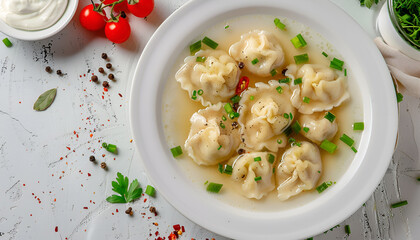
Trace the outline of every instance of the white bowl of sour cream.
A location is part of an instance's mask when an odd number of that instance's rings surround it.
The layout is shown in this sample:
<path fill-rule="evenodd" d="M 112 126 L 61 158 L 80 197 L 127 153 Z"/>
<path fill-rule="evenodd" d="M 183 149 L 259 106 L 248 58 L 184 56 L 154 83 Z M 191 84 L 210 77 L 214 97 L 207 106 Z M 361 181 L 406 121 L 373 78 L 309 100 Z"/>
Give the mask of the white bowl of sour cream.
<path fill-rule="evenodd" d="M 22 40 L 34 41 L 47 38 L 61 31 L 70 21 L 74 15 L 78 5 L 79 0 L 2 0 L 0 3 L 0 31 L 9 36 Z"/>

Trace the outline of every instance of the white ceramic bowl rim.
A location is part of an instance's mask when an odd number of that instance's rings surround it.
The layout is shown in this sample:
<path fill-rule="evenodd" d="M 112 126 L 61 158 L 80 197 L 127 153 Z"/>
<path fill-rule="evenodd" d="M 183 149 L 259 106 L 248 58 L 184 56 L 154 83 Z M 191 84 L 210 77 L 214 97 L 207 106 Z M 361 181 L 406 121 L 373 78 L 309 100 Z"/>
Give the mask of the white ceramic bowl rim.
<path fill-rule="evenodd" d="M 170 16 L 159 28 L 152 37 L 144 50 L 134 73 L 130 102 L 130 123 L 136 146 L 139 151 L 146 170 L 151 180 L 158 190 L 174 207 L 191 220 L 204 227 L 219 234 L 237 239 L 294 239 L 310 237 L 322 232 L 343 221 L 356 211 L 371 195 L 384 175 L 392 156 L 398 128 L 397 106 L 393 84 L 385 62 L 373 42 L 356 22 L 342 10 L 328 0 L 309 1 L 305 0 L 240 0 L 221 0 L 203 1 L 193 0 L 184 5 Z M 200 189 L 179 171 L 179 166 L 173 158 L 167 145 L 163 131 L 162 118 L 162 94 L 171 69 L 179 54 L 200 36 L 204 30 L 221 21 L 249 14 L 263 14 L 288 17 L 309 26 L 334 45 L 344 58 L 349 73 L 354 75 L 354 80 L 359 87 L 362 98 L 365 129 L 362 134 L 358 152 L 348 169 L 338 182 L 313 201 L 303 206 L 289 210 L 276 212 L 255 212 L 230 206 L 216 199 L 204 189 Z"/>
<path fill-rule="evenodd" d="M 1 20 L 0 21 L 0 31 L 9 36 L 17 39 L 29 41 L 34 41 L 44 39 L 54 35 L 62 30 L 70 21 L 76 12 L 79 0 L 69 0 L 65 11 L 61 17 L 58 21 L 48 28 L 40 30 L 34 31 L 27 31 L 19 29 L 14 28 L 8 25 Z"/>

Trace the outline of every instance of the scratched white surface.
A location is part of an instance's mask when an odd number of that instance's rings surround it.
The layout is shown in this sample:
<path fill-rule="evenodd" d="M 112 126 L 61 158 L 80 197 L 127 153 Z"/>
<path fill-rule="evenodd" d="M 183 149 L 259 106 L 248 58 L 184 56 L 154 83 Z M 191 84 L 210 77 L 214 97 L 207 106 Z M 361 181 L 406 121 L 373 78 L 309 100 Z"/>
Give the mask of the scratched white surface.
<path fill-rule="evenodd" d="M 36 42 L 25 42 L 10 38 L 14 45 L 10 48 L 0 45 L 0 240 L 9 239 L 156 239 L 155 231 L 159 231 L 159 236 L 167 238 L 174 224 L 184 225 L 186 231 L 179 239 L 226 239 L 193 223 L 184 217 L 157 193 L 156 198 L 142 197 L 139 201 L 126 205 L 109 204 L 104 199 L 112 193 L 110 183 L 119 171 L 133 178 L 138 178 L 143 188 L 149 183 L 131 139 L 127 116 L 129 88 L 134 67 L 147 41 L 162 21 L 187 0 L 155 0 L 155 10 L 146 20 L 130 17 L 133 32 L 129 41 L 121 45 L 113 45 L 100 33 L 93 33 L 83 30 L 76 17 L 60 34 L 45 40 Z M 314 237 L 314 239 L 420 239 L 420 210 L 418 203 L 420 199 L 420 183 L 416 179 L 420 174 L 419 152 L 420 140 L 420 100 L 405 94 L 404 101 L 400 104 L 399 143 L 386 175 L 370 199 L 352 216 L 331 231 Z M 359 7 L 358 0 L 332 0 L 355 18 L 373 38 L 375 34 L 375 20 L 379 7 L 369 9 Z M 92 72 L 99 75 L 102 82 L 106 77 L 97 72 L 98 67 L 106 65 L 100 55 L 103 51 L 109 54 L 116 78 L 107 93 L 100 85 L 89 82 Z M 52 106 L 46 112 L 36 112 L 32 110 L 33 103 L 43 91 L 58 87 L 58 94 Z M 119 148 L 118 156 L 103 151 L 98 140 L 117 144 Z M 95 155 L 99 162 L 105 161 L 110 169 L 105 171 L 88 160 L 89 155 Z M 62 77 L 44 72 L 45 66 L 51 66 L 54 71 L 60 69 L 66 74 Z M 389 204 L 408 199 L 408 206 L 390 210 Z M 128 205 L 132 206 L 135 212 L 132 218 L 124 213 Z M 346 224 L 350 224 L 352 233 L 347 237 L 343 229 Z M 155 216 L 148 211 L 149 206 L 155 206 L 159 214 Z M 81 0 L 76 16 L 89 1 Z M 0 32 L 1 40 L 6 36 Z"/>

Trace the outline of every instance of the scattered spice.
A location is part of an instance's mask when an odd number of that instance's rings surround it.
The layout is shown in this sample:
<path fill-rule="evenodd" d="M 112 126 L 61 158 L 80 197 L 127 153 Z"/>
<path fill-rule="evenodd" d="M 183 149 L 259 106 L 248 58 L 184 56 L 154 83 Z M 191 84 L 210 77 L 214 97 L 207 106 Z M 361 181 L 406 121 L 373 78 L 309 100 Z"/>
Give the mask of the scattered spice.
<path fill-rule="evenodd" d="M 155 215 L 156 216 L 157 216 L 157 212 L 155 207 L 151 206 L 149 209 L 149 211 Z"/>
<path fill-rule="evenodd" d="M 62 71 L 60 70 L 58 70 L 56 71 L 57 75 L 62 75 Z"/>
<path fill-rule="evenodd" d="M 101 73 L 104 73 L 105 72 L 103 68 L 101 67 L 97 70 Z"/>
<path fill-rule="evenodd" d="M 115 78 L 115 77 L 111 72 L 108 76 L 108 77 L 110 80 L 114 80 Z"/>
<path fill-rule="evenodd" d="M 94 74 L 91 78 L 92 82 L 96 82 L 95 83 L 98 81 L 98 77 L 95 75 Z"/>
<path fill-rule="evenodd" d="M 89 158 L 89 159 L 91 162 L 95 162 L 96 160 L 95 156 L 91 155 Z"/>
<path fill-rule="evenodd" d="M 127 214 L 131 216 L 133 215 L 132 207 L 130 207 L 124 212 Z"/>
<path fill-rule="evenodd" d="M 238 65 L 240 69 L 243 69 L 244 67 L 244 63 L 243 62 L 239 62 L 239 64 Z"/>
<path fill-rule="evenodd" d="M 233 122 L 232 123 L 232 128 L 235 129 L 238 127 L 238 123 L 235 121 Z"/>
<path fill-rule="evenodd" d="M 102 56 L 102 59 L 106 60 L 108 57 L 106 53 L 102 53 L 101 58 Z"/>
<path fill-rule="evenodd" d="M 50 66 L 47 66 L 45 69 L 46 72 L 51 73 L 52 71 L 52 70 Z"/>
<path fill-rule="evenodd" d="M 112 64 L 111 63 L 107 63 L 106 66 L 107 69 L 111 69 L 112 68 Z"/>
<path fill-rule="evenodd" d="M 102 86 L 106 88 L 110 87 L 109 86 L 109 85 L 108 81 L 103 81 Z"/>
<path fill-rule="evenodd" d="M 241 155 L 245 153 L 245 150 L 241 148 L 241 149 L 238 150 L 238 154 Z"/>
<path fill-rule="evenodd" d="M 102 169 L 106 169 L 107 168 L 107 164 L 104 162 L 102 162 L 101 165 L 100 165 Z"/>

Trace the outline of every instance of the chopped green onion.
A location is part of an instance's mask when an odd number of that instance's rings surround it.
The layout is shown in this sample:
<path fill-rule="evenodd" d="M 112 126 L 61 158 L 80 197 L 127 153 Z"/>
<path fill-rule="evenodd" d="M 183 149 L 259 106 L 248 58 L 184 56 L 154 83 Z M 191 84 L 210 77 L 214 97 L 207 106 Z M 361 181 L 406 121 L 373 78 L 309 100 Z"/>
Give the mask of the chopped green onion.
<path fill-rule="evenodd" d="M 351 150 L 355 153 L 357 153 L 357 149 L 355 147 L 351 147 Z"/>
<path fill-rule="evenodd" d="M 196 94 L 197 94 L 196 90 L 193 90 L 192 97 L 190 97 L 194 100 L 198 99 L 197 98 Z"/>
<path fill-rule="evenodd" d="M 290 78 L 283 78 L 285 79 L 281 79 L 280 78 L 279 83 L 289 83 L 290 82 Z"/>
<path fill-rule="evenodd" d="M 261 157 L 255 157 L 254 160 L 256 162 L 261 161 Z"/>
<path fill-rule="evenodd" d="M 256 58 L 254 59 L 250 62 L 254 65 L 258 63 L 259 62 L 258 58 Z"/>
<path fill-rule="evenodd" d="M 302 78 L 298 78 L 294 80 L 294 85 L 298 85 L 302 83 Z"/>
<path fill-rule="evenodd" d="M 219 145 L 218 149 L 219 151 L 222 147 L 222 145 Z"/>
<path fill-rule="evenodd" d="M 230 27 L 231 26 L 227 25 L 223 28 L 226 29 Z"/>
<path fill-rule="evenodd" d="M 352 234 L 351 233 L 350 226 L 349 225 L 345 225 L 345 233 L 348 235 Z"/>
<path fill-rule="evenodd" d="M 224 184 L 213 183 L 215 182 L 210 182 L 207 187 L 206 189 L 208 192 L 219 193 L 219 192 L 221 189 L 223 185 Z"/>
<path fill-rule="evenodd" d="M 153 197 L 155 194 L 155 188 L 152 186 L 151 185 L 147 185 L 145 193 L 150 196 Z"/>
<path fill-rule="evenodd" d="M 292 44 L 293 44 L 296 49 L 301 48 L 307 45 L 306 41 L 304 39 L 301 34 L 298 34 L 298 35 L 291 39 Z"/>
<path fill-rule="evenodd" d="M 303 127 L 303 130 L 306 134 L 310 129 L 308 127 Z"/>
<path fill-rule="evenodd" d="M 336 116 L 330 112 L 327 112 L 324 117 L 326 119 L 330 121 L 331 123 L 335 120 Z"/>
<path fill-rule="evenodd" d="M 106 149 L 108 151 L 112 153 L 115 153 L 116 155 L 117 151 L 117 146 L 113 144 L 108 144 L 104 142 L 102 145 L 102 147 Z"/>
<path fill-rule="evenodd" d="M 281 86 L 278 86 L 276 89 L 278 93 L 282 94 L 283 92 L 283 90 Z"/>
<path fill-rule="evenodd" d="M 254 96 L 250 96 L 250 99 L 251 101 L 254 100 Z"/>
<path fill-rule="evenodd" d="M 344 69 L 344 76 L 347 76 L 347 69 Z"/>
<path fill-rule="evenodd" d="M 295 133 L 299 133 L 301 130 L 301 126 L 298 121 L 296 121 L 292 124 L 292 128 Z"/>
<path fill-rule="evenodd" d="M 202 41 L 202 42 L 208 46 L 213 49 L 216 49 L 218 45 L 218 43 L 217 43 L 211 39 L 206 36 L 205 36 Z"/>
<path fill-rule="evenodd" d="M 271 76 L 274 77 L 277 73 L 276 69 L 274 69 L 270 71 Z"/>
<path fill-rule="evenodd" d="M 298 142 L 295 142 L 295 144 L 299 147 L 301 147 L 302 143 Z"/>
<path fill-rule="evenodd" d="M 403 102 L 403 95 L 401 93 L 397 93 L 396 97 L 397 95 L 397 103 L 401 102 L 402 100 Z"/>
<path fill-rule="evenodd" d="M 205 62 L 206 58 L 207 57 L 197 57 L 196 60 L 196 62 Z"/>
<path fill-rule="evenodd" d="M 280 19 L 276 18 L 275 17 L 274 22 L 276 26 L 277 27 L 282 30 L 285 30 L 286 26 L 286 25 L 281 22 Z"/>
<path fill-rule="evenodd" d="M 278 139 L 277 142 L 278 144 L 282 144 L 282 140 Z"/>
<path fill-rule="evenodd" d="M 334 58 L 330 63 L 330 68 L 336 69 L 342 71 L 343 69 L 344 61 L 342 61 L 336 58 Z"/>
<path fill-rule="evenodd" d="M 223 173 L 223 165 L 219 163 L 218 166 L 218 171 L 221 173 Z"/>
<path fill-rule="evenodd" d="M 286 129 L 284 132 L 288 138 L 289 135 L 290 137 L 290 135 L 293 131 L 291 127 L 290 126 L 287 128 Z"/>
<path fill-rule="evenodd" d="M 228 114 L 234 111 L 233 110 L 233 109 L 230 103 L 226 103 L 224 106 L 224 108 L 227 114 L 228 112 Z"/>
<path fill-rule="evenodd" d="M 222 129 L 225 129 L 225 126 L 223 122 L 219 122 L 221 123 L 219 124 Z"/>
<path fill-rule="evenodd" d="M 284 118 L 289 119 L 289 114 L 285 113 L 283 114 Z"/>
<path fill-rule="evenodd" d="M 223 114 L 222 119 L 224 121 L 228 120 L 227 119 Z"/>
<path fill-rule="evenodd" d="M 355 122 L 353 125 L 353 130 L 360 130 L 360 131 L 364 130 L 364 122 Z"/>
<path fill-rule="evenodd" d="M 340 138 L 340 140 L 349 146 L 352 147 L 354 143 L 354 140 L 347 135 L 345 134 L 343 134 Z"/>
<path fill-rule="evenodd" d="M 310 102 L 310 98 L 306 97 L 304 97 L 303 100 L 303 102 L 308 103 Z"/>
<path fill-rule="evenodd" d="M 6 47 L 10 47 L 8 48 L 12 47 L 13 44 L 11 42 L 8 38 L 5 38 L 2 40 Z"/>
<path fill-rule="evenodd" d="M 201 89 L 200 88 L 197 92 L 198 95 L 202 95 L 203 94 L 203 90 Z"/>
<path fill-rule="evenodd" d="M 321 144 L 320 147 L 321 148 L 328 152 L 332 154 L 337 149 L 337 145 L 325 139 Z"/>
<path fill-rule="evenodd" d="M 293 116 L 291 112 L 289 114 L 290 120 L 294 119 L 293 118 Z"/>
<path fill-rule="evenodd" d="M 303 54 L 294 56 L 294 59 L 296 64 L 300 64 L 307 63 L 309 61 L 309 57 L 307 53 Z"/>
<path fill-rule="evenodd" d="M 402 202 L 395 203 L 391 205 L 391 208 L 397 208 L 408 204 L 409 203 L 405 200 L 406 201 L 400 201 Z"/>
<path fill-rule="evenodd" d="M 229 175 L 232 175 L 233 169 L 233 167 L 227 164 L 226 164 L 223 172 Z"/>
<path fill-rule="evenodd" d="M 260 176 L 256 177 L 255 176 L 254 181 L 257 181 L 255 182 L 262 180 L 262 177 Z"/>
<path fill-rule="evenodd" d="M 205 185 L 209 182 L 207 181 L 203 184 Z"/>
<path fill-rule="evenodd" d="M 233 112 L 234 116 L 235 117 L 237 118 L 241 115 L 237 112 Z"/>
<path fill-rule="evenodd" d="M 332 184 L 331 182 L 327 183 L 328 182 L 323 182 L 323 183 L 316 188 L 316 191 L 317 189 L 318 193 L 322 193 L 324 191 Z"/>
<path fill-rule="evenodd" d="M 270 154 L 269 153 L 268 160 L 270 164 L 273 164 L 275 159 L 274 155 Z"/>
<path fill-rule="evenodd" d="M 297 141 L 293 138 L 289 138 L 288 142 L 291 143 L 293 143 Z"/>
<path fill-rule="evenodd" d="M 182 148 L 179 146 L 175 147 L 170 149 L 170 150 L 173 156 L 173 157 L 177 157 L 183 154 Z"/>
<path fill-rule="evenodd" d="M 328 54 L 324 52 L 322 52 L 322 56 L 323 55 L 326 57 L 328 57 Z"/>
<path fill-rule="evenodd" d="M 193 55 L 198 51 L 200 50 L 202 45 L 201 44 L 201 40 L 198 41 L 190 45 L 190 54 Z"/>
<path fill-rule="evenodd" d="M 230 99 L 233 103 L 238 103 L 241 99 L 242 98 L 238 95 L 236 95 Z"/>
<path fill-rule="evenodd" d="M 235 117 L 235 113 L 234 112 L 230 112 L 228 116 L 229 116 L 230 119 L 234 119 Z"/>

